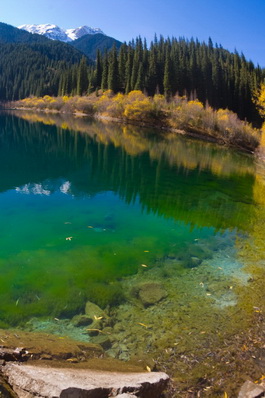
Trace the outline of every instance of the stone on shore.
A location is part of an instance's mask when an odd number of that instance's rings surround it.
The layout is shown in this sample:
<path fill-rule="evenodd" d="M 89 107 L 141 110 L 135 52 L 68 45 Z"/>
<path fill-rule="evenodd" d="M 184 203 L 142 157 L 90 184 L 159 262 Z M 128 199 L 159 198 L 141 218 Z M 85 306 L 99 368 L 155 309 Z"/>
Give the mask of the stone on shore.
<path fill-rule="evenodd" d="M 161 394 L 168 384 L 169 378 L 165 373 L 153 372 L 131 373 L 113 372 L 68 368 L 54 368 L 33 366 L 21 364 L 10 363 L 2 368 L 2 372 L 9 384 L 17 394 L 19 398 L 31 398 L 35 397 L 42 398 L 103 398 L 119 396 L 124 397 L 130 393 L 135 394 L 140 398 L 159 398 Z"/>
<path fill-rule="evenodd" d="M 261 385 L 256 384 L 251 381 L 246 381 L 241 388 L 239 393 L 238 398 L 257 398 L 259 397 L 264 396 L 265 390 Z"/>

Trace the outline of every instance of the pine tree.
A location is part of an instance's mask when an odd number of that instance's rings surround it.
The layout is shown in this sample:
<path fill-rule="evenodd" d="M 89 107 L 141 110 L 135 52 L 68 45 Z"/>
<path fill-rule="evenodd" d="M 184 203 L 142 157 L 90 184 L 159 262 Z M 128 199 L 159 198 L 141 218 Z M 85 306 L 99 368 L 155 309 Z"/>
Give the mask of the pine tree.
<path fill-rule="evenodd" d="M 103 91 L 108 89 L 108 57 L 106 53 L 105 53 L 103 61 L 102 77 L 101 84 L 101 88 Z"/>
<path fill-rule="evenodd" d="M 88 72 L 86 58 L 84 57 L 82 57 L 78 70 L 77 81 L 77 95 L 82 95 L 86 93 L 88 88 Z"/>
<path fill-rule="evenodd" d="M 167 99 L 169 99 L 172 94 L 172 85 L 171 83 L 173 79 L 173 71 L 172 64 L 169 52 L 169 49 L 167 49 L 165 64 L 164 71 L 163 85 L 164 89 L 164 94 Z"/>
<path fill-rule="evenodd" d="M 111 50 L 109 58 L 108 78 L 108 89 L 113 91 L 114 93 L 118 92 L 119 86 L 119 77 L 118 70 L 117 51 L 115 45 Z"/>
<path fill-rule="evenodd" d="M 102 59 L 101 54 L 99 50 L 97 50 L 96 64 L 95 75 L 95 89 L 96 89 L 100 88 L 102 79 Z"/>

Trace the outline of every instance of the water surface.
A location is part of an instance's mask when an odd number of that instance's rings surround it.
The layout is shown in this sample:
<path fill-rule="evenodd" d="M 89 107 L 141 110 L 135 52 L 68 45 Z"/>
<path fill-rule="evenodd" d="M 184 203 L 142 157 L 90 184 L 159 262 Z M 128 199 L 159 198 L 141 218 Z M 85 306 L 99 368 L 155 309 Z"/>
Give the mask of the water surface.
<path fill-rule="evenodd" d="M 214 331 L 218 325 L 225 330 L 224 316 L 240 304 L 240 293 L 252 275 L 244 268 L 246 260 L 241 250 L 245 243 L 254 233 L 258 210 L 264 208 L 258 192 L 259 188 L 254 161 L 252 157 L 209 144 L 167 134 L 163 136 L 155 130 L 108 124 L 86 120 L 65 119 L 55 116 L 21 113 L 21 118 L 13 115 L 0 114 L 0 228 L 1 250 L 0 262 L 1 274 L 0 326 L 42 329 L 84 340 L 92 339 L 84 329 L 71 327 L 71 320 L 75 315 L 84 313 L 86 301 L 91 301 L 106 310 L 113 320 L 104 326 L 112 329 L 112 346 L 108 348 L 109 355 L 127 360 L 135 352 L 146 351 L 146 338 L 150 340 L 148 350 L 153 351 L 165 344 L 177 345 L 187 329 L 197 328 L 201 336 Z M 159 284 L 165 293 L 163 297 L 150 305 L 145 305 L 139 292 L 150 282 Z M 58 326 L 58 318 L 63 322 Z"/>

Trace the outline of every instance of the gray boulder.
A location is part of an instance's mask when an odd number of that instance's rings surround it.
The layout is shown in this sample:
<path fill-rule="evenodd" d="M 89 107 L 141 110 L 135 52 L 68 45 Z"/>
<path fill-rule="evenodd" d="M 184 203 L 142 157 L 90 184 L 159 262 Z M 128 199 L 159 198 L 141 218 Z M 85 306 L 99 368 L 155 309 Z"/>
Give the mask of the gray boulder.
<path fill-rule="evenodd" d="M 265 396 L 264 393 L 265 393 L 265 389 L 261 386 L 252 382 L 253 381 L 246 381 L 241 388 L 239 393 L 238 398 L 255 398 Z"/>
<path fill-rule="evenodd" d="M 35 397 L 42 398 L 104 398 L 121 394 L 137 393 L 137 397 L 142 398 L 159 398 L 162 392 L 166 387 L 169 381 L 169 377 L 165 373 L 151 372 L 134 373 L 112 372 L 99 371 L 69 368 L 54 368 L 34 366 L 20 364 L 10 363 L 2 368 L 2 372 L 9 384 L 17 394 L 19 398 L 31 398 Z"/>

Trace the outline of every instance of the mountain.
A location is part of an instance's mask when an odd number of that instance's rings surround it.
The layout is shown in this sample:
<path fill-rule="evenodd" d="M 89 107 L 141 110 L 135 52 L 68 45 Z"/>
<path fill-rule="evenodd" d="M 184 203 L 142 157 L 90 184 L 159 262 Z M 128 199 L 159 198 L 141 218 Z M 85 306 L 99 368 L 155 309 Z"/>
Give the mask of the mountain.
<path fill-rule="evenodd" d="M 93 28 L 86 26 L 82 26 L 74 29 L 68 29 L 65 31 L 68 37 L 73 41 L 78 39 L 88 34 L 90 35 L 99 34 L 105 35 L 101 29 L 99 28 Z"/>
<path fill-rule="evenodd" d="M 115 45 L 118 50 L 121 46 L 123 44 L 119 41 L 111 37 L 99 33 L 97 34 L 88 34 L 72 42 L 71 41 L 71 45 L 82 52 L 88 57 L 95 60 L 96 58 L 97 50 L 100 50 L 101 53 L 104 53 L 105 50 L 109 50 Z"/>
<path fill-rule="evenodd" d="M 48 39 L 45 37 L 40 35 L 34 34 L 29 33 L 25 31 L 4 23 L 0 23 L 0 43 L 37 43 L 35 42 L 42 43 L 47 43 Z"/>
<path fill-rule="evenodd" d="M 100 34 L 104 35 L 101 29 L 97 28 L 93 28 L 86 26 L 82 26 L 77 28 L 69 29 L 65 30 L 56 25 L 52 24 L 29 25 L 25 24 L 18 27 L 20 29 L 31 33 L 36 34 L 42 35 L 50 39 L 55 40 L 63 41 L 68 43 L 80 38 L 85 35 L 89 34 L 91 35 L 100 33 Z"/>
<path fill-rule="evenodd" d="M 32 34 L 6 24 L 0 23 L 0 100 L 9 100 L 23 98 L 32 95 L 56 95 L 58 91 L 60 77 L 63 72 L 74 65 L 78 66 L 83 56 L 81 52 L 68 44 L 63 42 L 50 40 L 43 36 L 36 34 Z"/>
<path fill-rule="evenodd" d="M 101 29 L 97 28 L 92 28 L 87 26 L 83 26 L 73 29 L 62 30 L 59 26 L 51 24 L 44 24 L 42 25 L 22 25 L 17 28 L 24 32 L 28 32 L 39 35 L 43 36 L 52 40 L 58 40 L 67 43 L 71 45 L 83 53 L 90 58 L 95 60 L 97 51 L 98 48 L 102 53 L 106 50 L 108 50 L 112 48 L 115 43 L 116 48 L 119 49 L 122 43 L 114 38 L 107 36 L 103 33 Z"/>

